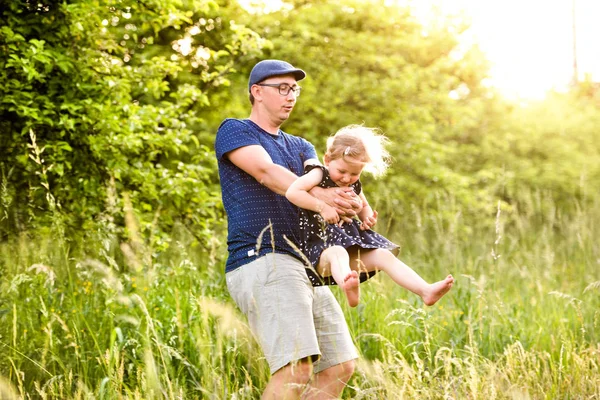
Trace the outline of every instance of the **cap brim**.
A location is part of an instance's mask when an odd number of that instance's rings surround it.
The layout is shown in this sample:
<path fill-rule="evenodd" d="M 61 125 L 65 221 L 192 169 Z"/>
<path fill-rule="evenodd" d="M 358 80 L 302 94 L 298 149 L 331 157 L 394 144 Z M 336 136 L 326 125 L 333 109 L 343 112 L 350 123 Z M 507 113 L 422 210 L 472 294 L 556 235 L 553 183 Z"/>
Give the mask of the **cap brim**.
<path fill-rule="evenodd" d="M 299 69 L 297 69 L 291 72 L 294 76 L 297 81 L 303 80 L 306 76 L 306 74 L 303 70 Z"/>

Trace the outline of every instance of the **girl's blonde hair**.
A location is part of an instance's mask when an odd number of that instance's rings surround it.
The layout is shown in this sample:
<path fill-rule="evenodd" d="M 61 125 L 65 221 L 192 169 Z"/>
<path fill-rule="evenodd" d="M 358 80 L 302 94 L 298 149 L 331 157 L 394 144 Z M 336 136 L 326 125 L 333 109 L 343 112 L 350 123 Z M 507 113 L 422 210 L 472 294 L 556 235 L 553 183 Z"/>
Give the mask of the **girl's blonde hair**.
<path fill-rule="evenodd" d="M 325 156 L 331 161 L 342 158 L 350 157 L 360 162 L 365 164 L 364 170 L 376 176 L 384 174 L 388 166 L 390 156 L 384 146 L 390 141 L 376 129 L 365 127 L 361 125 L 350 125 L 340 129 L 332 136 L 327 139 L 327 150 Z"/>

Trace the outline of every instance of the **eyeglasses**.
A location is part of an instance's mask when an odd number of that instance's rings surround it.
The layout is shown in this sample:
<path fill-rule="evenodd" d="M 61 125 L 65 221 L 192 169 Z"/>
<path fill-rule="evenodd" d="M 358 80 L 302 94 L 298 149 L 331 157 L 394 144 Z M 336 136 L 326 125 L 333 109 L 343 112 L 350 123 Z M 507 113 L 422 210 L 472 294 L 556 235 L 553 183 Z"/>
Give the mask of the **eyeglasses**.
<path fill-rule="evenodd" d="M 259 83 L 256 85 L 260 86 L 264 86 L 278 88 L 278 91 L 281 96 L 288 96 L 291 91 L 293 91 L 296 97 L 300 97 L 301 88 L 302 87 L 298 86 L 293 87 L 285 83 L 277 84 L 273 84 Z"/>

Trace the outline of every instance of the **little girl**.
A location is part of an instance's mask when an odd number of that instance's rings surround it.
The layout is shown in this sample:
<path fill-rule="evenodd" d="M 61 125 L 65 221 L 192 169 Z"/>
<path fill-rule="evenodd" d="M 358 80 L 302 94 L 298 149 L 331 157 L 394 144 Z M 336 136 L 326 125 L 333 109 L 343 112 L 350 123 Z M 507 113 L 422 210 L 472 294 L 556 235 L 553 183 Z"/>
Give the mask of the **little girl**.
<path fill-rule="evenodd" d="M 454 282 L 452 275 L 448 275 L 445 279 L 432 284 L 427 283 L 413 270 L 397 258 L 398 246 L 370 229 L 377 223 L 377 212 L 370 207 L 361 189 L 359 178 L 363 169 L 377 176 L 385 172 L 389 155 L 384 147 L 387 140 L 384 136 L 377 134 L 375 130 L 358 125 L 351 125 L 341 129 L 327 141 L 327 149 L 324 159 L 325 166 L 317 165 L 310 165 L 306 167 L 304 175 L 296 180 L 287 190 L 286 197 L 294 204 L 301 208 L 300 217 L 301 249 L 315 269 L 306 269 L 314 286 L 337 284 L 342 288 L 351 307 L 358 306 L 360 296 L 359 283 L 371 277 L 379 270 L 385 271 L 396 283 L 421 297 L 426 305 L 432 305 L 451 289 Z M 354 219 L 350 222 L 343 222 L 334 208 L 312 196 L 309 192 L 315 186 L 326 187 L 352 187 L 363 203 L 363 208 L 358 214 L 359 221 Z"/>

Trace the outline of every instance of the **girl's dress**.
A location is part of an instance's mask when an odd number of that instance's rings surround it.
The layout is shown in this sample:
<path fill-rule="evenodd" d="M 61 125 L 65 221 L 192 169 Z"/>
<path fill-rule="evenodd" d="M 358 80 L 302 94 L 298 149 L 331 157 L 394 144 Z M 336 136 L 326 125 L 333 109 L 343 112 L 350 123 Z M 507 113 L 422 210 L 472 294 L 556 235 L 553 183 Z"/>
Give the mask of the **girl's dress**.
<path fill-rule="evenodd" d="M 383 248 L 391 251 L 397 255 L 399 247 L 381 235 L 371 230 L 360 230 L 361 222 L 354 218 L 351 223 L 344 223 L 341 227 L 336 224 L 327 224 L 319 214 L 305 209 L 300 209 L 300 247 L 303 253 L 309 260 L 312 268 L 307 268 L 307 274 L 313 286 L 337 285 L 332 276 L 322 277 L 316 272 L 320 257 L 323 251 L 331 246 L 338 245 L 348 249 L 352 248 L 369 249 Z M 323 172 L 323 178 L 318 186 L 325 188 L 338 187 L 330 178 L 328 169 L 320 165 L 307 165 L 304 172 L 307 173 L 314 168 L 321 168 Z M 360 281 L 362 282 L 373 276 L 378 271 L 360 272 Z M 356 194 L 360 194 L 363 185 L 358 180 L 351 186 Z"/>

